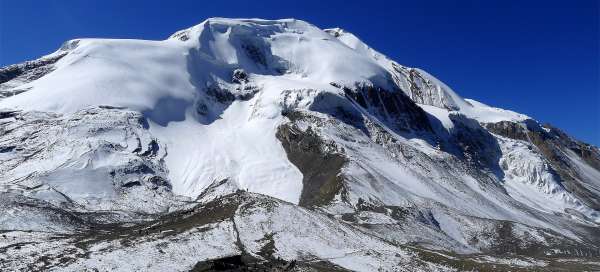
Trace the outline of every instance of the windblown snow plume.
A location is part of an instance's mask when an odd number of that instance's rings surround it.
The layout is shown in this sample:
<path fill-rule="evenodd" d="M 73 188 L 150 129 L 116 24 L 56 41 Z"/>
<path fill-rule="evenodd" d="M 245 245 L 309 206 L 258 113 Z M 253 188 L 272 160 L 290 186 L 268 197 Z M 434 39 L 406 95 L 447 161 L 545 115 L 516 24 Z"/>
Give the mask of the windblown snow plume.
<path fill-rule="evenodd" d="M 0 68 L 0 271 L 214 271 L 451 271 L 600 270 L 600 148 L 575 140 L 555 127 L 540 124 L 528 116 L 460 97 L 455 91 L 425 71 L 400 65 L 362 42 L 358 37 L 340 28 L 322 30 L 306 22 L 292 19 L 274 20 L 212 18 L 160 41 L 102 39 L 79 39 L 67 41 L 58 51 L 32 61 Z"/>

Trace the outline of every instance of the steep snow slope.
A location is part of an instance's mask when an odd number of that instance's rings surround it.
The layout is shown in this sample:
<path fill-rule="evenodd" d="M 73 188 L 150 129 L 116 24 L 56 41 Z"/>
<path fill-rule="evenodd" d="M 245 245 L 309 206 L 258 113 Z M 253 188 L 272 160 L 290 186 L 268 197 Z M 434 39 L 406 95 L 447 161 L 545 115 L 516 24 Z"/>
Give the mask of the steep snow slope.
<path fill-rule="evenodd" d="M 79 228 L 96 228 L 98 224 L 148 220 L 212 201 L 225 201 L 223 197 L 240 190 L 262 194 L 289 202 L 280 209 L 250 209 L 232 220 L 249 228 L 268 222 L 262 229 L 238 234 L 237 247 L 226 248 L 231 255 L 245 250 L 258 259 L 264 250 L 253 244 L 261 233 L 274 239 L 276 250 L 268 254 L 288 260 L 325 260 L 345 268 L 368 271 L 370 262 L 383 269 L 395 266 L 384 261 L 387 257 L 368 257 L 378 250 L 397 250 L 400 244 L 412 243 L 420 247 L 464 253 L 500 254 L 515 251 L 526 256 L 567 255 L 577 247 L 586 247 L 585 255 L 600 254 L 592 244 L 598 243 L 600 150 L 543 128 L 530 117 L 463 98 L 439 80 L 419 69 L 404 67 L 372 49 L 354 35 L 341 29 L 322 30 L 306 22 L 292 19 L 274 20 L 213 18 L 176 33 L 164 41 L 81 39 L 66 42 L 58 51 L 38 60 L 0 69 L 0 192 L 7 201 L 0 204 L 12 214 L 0 217 L 1 229 L 70 232 Z M 322 237 L 324 246 L 304 237 L 315 227 L 325 227 L 332 239 Z M 206 227 L 219 236 L 232 231 L 231 221 Z M 347 232 L 346 225 L 361 233 L 356 242 L 337 237 Z M 305 254 L 294 243 L 331 250 Z M 283 219 L 285 214 L 309 218 L 293 226 Z M 93 261 L 72 261 L 73 269 L 99 266 Z M 368 254 L 339 251 L 343 248 L 368 248 Z M 219 258 L 211 245 L 206 259 Z M 30 223 L 35 212 L 46 215 Z M 400 262 L 418 258 L 413 255 L 393 261 Z M 130 253 L 115 249 L 114 257 Z M 188 269 L 194 260 L 182 262 Z M 36 209 L 20 209 L 23 204 Z M 107 229 L 107 233 L 127 231 Z"/>
<path fill-rule="evenodd" d="M 371 48 L 354 35 L 342 29 L 336 28 L 324 30 L 329 33 L 345 44 L 359 53 L 369 57 L 375 62 L 386 69 L 392 76 L 397 86 L 409 96 L 415 102 L 422 105 L 428 105 L 449 110 L 457 110 L 469 117 L 477 120 L 481 122 L 497 122 L 505 120 L 516 121 L 522 121 L 530 117 L 510 111 L 491 107 L 479 102 L 469 99 L 464 99 L 461 97 L 449 87 L 439 80 L 421 69 L 405 67 L 389 59 L 385 56 Z M 438 109 L 425 107 L 424 109 L 437 117 L 441 113 Z"/>

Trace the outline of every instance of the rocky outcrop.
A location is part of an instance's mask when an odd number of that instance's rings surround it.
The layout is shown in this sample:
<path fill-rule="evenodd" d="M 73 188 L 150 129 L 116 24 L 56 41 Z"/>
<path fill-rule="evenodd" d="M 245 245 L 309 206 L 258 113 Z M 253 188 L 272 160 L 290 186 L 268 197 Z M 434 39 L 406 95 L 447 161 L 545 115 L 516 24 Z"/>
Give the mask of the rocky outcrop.
<path fill-rule="evenodd" d="M 394 82 L 416 103 L 434 106 L 450 110 L 457 110 L 459 109 L 452 97 L 448 95 L 447 87 L 442 86 L 431 79 L 426 75 L 422 74 L 418 69 L 410 68 L 402 66 L 394 62 L 390 62 L 392 69 L 391 71 Z"/>
<path fill-rule="evenodd" d="M 336 195 L 341 193 L 343 186 L 341 171 L 347 160 L 343 155 L 336 152 L 330 151 L 336 149 L 335 144 L 324 140 L 319 136 L 309 127 L 304 130 L 300 129 L 296 124 L 282 124 L 278 129 L 276 136 L 282 144 L 286 152 L 288 159 L 303 173 L 303 188 L 300 198 L 299 205 L 304 207 L 319 206 L 330 203 Z M 302 113 L 298 112 L 287 113 L 288 118 L 295 120 L 302 118 Z"/>
<path fill-rule="evenodd" d="M 12 89 L 21 85 L 38 79 L 53 71 L 55 63 L 66 55 L 66 52 L 61 52 L 41 59 L 25 62 L 20 64 L 16 64 L 0 68 L 0 99 L 2 98 L 12 96 L 28 90 L 26 89 Z"/>
<path fill-rule="evenodd" d="M 359 84 L 351 88 L 347 87 L 343 87 L 335 83 L 330 83 L 334 86 L 342 89 L 346 98 L 359 106 L 365 111 L 382 122 L 388 124 L 400 134 L 413 133 L 433 132 L 428 119 L 426 113 L 401 91 L 397 90 L 386 90 L 377 86 L 363 85 Z M 317 99 L 314 103 L 320 103 Z"/>
<path fill-rule="evenodd" d="M 494 133 L 506 137 L 527 142 L 535 146 L 548 162 L 552 168 L 558 175 L 564 186 L 568 191 L 574 194 L 592 208 L 598 210 L 600 209 L 600 188 L 593 184 L 589 184 L 581 170 L 577 165 L 576 160 L 580 160 L 586 163 L 593 168 L 600 171 L 600 150 L 596 147 L 581 142 L 570 137 L 563 132 L 549 125 L 542 126 L 532 120 L 528 120 L 522 123 L 506 121 L 485 124 L 486 129 Z"/>

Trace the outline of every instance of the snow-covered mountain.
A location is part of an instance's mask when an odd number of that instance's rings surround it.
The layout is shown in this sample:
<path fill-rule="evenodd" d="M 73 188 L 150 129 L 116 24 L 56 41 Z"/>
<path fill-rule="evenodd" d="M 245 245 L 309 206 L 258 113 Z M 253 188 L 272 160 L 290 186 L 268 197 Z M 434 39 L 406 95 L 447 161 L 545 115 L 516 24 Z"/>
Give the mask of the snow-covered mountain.
<path fill-rule="evenodd" d="M 562 270 L 600 270 L 600 149 L 574 139 L 558 129 L 518 113 L 466 99 L 423 70 L 402 66 L 366 45 L 357 36 L 338 28 L 322 30 L 304 21 L 212 18 L 160 41 L 97 39 L 78 39 L 65 42 L 59 50 L 40 59 L 0 68 L 0 266 L 1 270 L 200 271 L 231 269 L 302 271 L 348 271 Z"/>

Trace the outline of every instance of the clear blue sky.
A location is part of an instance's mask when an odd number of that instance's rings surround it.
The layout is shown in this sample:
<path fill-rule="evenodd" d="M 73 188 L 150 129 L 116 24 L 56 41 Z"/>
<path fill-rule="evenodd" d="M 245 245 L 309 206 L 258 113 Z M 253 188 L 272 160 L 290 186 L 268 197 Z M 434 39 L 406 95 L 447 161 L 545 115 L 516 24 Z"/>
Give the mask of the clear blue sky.
<path fill-rule="evenodd" d="M 82 37 L 164 39 L 175 31 L 198 23 L 208 17 L 253 17 L 271 19 L 291 17 L 308 21 L 322 28 L 341 27 L 354 33 L 368 44 L 402 64 L 425 69 L 446 83 L 464 97 L 472 98 L 491 105 L 514 110 L 559 127 L 578 138 L 600 146 L 600 92 L 599 1 L 385 1 L 288 1 L 176 1 L 67 1 L 0 0 L 0 66 L 16 63 L 54 51 L 65 40 Z"/>

